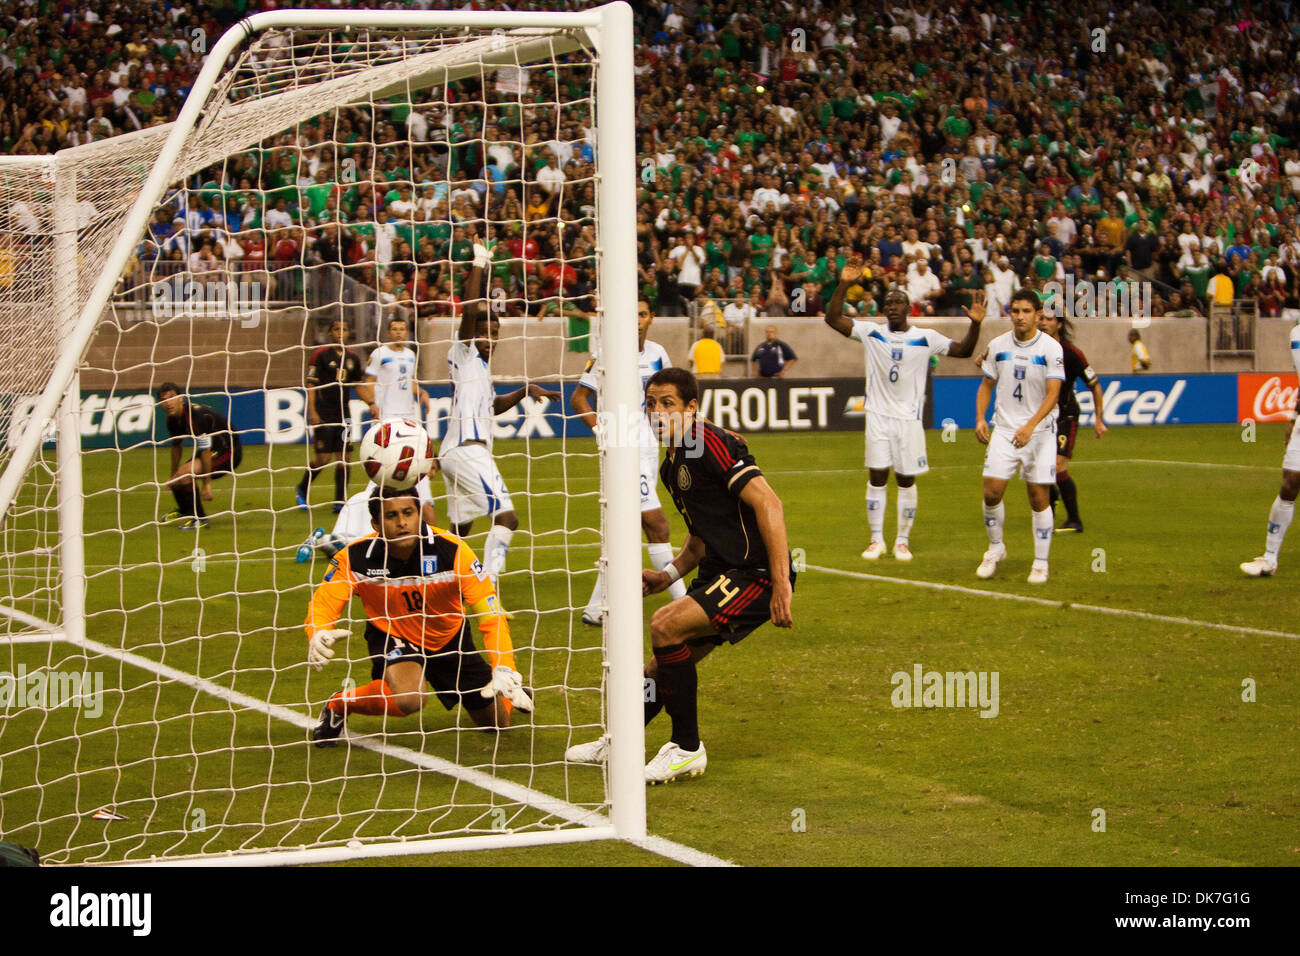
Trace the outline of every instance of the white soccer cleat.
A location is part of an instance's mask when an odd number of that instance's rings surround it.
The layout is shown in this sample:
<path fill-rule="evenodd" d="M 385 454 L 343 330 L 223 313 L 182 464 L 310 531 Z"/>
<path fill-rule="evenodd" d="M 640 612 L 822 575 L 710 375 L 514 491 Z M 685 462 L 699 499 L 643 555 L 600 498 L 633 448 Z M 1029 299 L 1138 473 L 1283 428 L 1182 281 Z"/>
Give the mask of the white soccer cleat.
<path fill-rule="evenodd" d="M 564 757 L 566 762 L 575 763 L 588 763 L 597 764 L 605 762 L 608 758 L 609 752 L 609 742 L 608 737 L 603 736 L 597 740 L 583 744 L 574 745 L 566 749 Z"/>
<path fill-rule="evenodd" d="M 862 551 L 861 558 L 868 560 L 877 560 L 885 553 L 886 547 L 884 540 L 872 540 L 866 550 Z"/>
<path fill-rule="evenodd" d="M 1240 565 L 1241 570 L 1250 577 L 1271 577 L 1277 572 L 1277 564 L 1264 555 L 1253 560 Z"/>
<path fill-rule="evenodd" d="M 1041 584 L 1048 582 L 1048 566 L 1046 562 L 1041 562 L 1035 561 L 1028 576 L 1027 581 L 1031 584 Z"/>
<path fill-rule="evenodd" d="M 993 577 L 999 563 L 1007 557 L 1006 547 L 1003 545 L 996 548 L 991 548 L 986 551 L 976 572 L 977 578 L 986 579 Z"/>
<path fill-rule="evenodd" d="M 911 561 L 913 557 L 907 541 L 897 541 L 893 548 L 893 554 L 896 560 L 907 562 Z"/>
<path fill-rule="evenodd" d="M 697 776 L 704 773 L 707 765 L 707 754 L 702 741 L 697 751 L 692 752 L 686 751 L 671 741 L 663 746 L 647 764 L 645 770 L 645 780 L 649 784 L 667 783 L 679 778 Z"/>

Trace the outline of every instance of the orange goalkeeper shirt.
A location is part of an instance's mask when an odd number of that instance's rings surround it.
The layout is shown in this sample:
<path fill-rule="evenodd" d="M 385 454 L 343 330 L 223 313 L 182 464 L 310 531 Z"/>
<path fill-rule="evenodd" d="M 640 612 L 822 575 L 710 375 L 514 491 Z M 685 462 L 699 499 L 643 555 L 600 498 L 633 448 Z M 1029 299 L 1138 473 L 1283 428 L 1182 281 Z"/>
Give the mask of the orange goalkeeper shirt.
<path fill-rule="evenodd" d="M 515 666 L 509 628 L 488 574 L 464 540 L 444 530 L 426 526 L 419 545 L 405 561 L 389 555 L 384 541 L 374 534 L 355 540 L 333 557 L 325 577 L 314 593 L 304 627 L 309 638 L 318 630 L 332 628 L 354 595 L 360 598 L 369 620 L 379 629 L 432 652 L 441 651 L 458 633 L 466 616 L 477 618 L 490 666 Z"/>

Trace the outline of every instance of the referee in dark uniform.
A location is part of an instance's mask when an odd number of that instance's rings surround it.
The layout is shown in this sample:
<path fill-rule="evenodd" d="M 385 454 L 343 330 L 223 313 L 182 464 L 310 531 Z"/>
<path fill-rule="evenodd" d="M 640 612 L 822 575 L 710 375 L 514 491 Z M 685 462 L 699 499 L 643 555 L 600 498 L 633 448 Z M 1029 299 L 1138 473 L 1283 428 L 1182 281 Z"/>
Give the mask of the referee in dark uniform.
<path fill-rule="evenodd" d="M 231 428 L 226 418 L 209 407 L 191 403 L 177 383 L 165 382 L 158 388 L 157 396 L 167 416 L 166 423 L 171 439 L 171 477 L 168 482 L 178 508 L 164 515 L 163 521 L 187 518 L 180 526 L 182 530 L 195 530 L 207 526 L 206 512 L 196 482 L 201 478 L 232 474 L 242 461 L 242 446 L 238 435 Z M 196 452 L 188 461 L 181 463 L 183 440 L 191 438 Z"/>
<path fill-rule="evenodd" d="M 647 782 L 656 783 L 702 773 L 707 760 L 697 724 L 697 662 L 722 643 L 737 643 L 767 621 L 784 628 L 792 627 L 791 604 L 795 574 L 789 552 L 782 503 L 762 474 L 742 439 L 697 417 L 699 392 L 695 377 L 680 367 L 655 372 L 646 385 L 646 409 L 656 435 L 669 447 L 659 474 L 690 532 L 681 551 L 665 571 L 643 569 L 643 591 L 649 595 L 664 590 L 675 580 L 699 569 L 687 595 L 658 609 L 651 620 L 653 655 L 645 674 L 655 681 L 655 699 L 646 703 L 646 723 L 663 707 L 672 719 L 672 738 L 646 766 Z"/>
<path fill-rule="evenodd" d="M 339 512 L 347 498 L 347 408 L 350 388 L 363 380 L 364 366 L 357 354 L 346 347 L 351 329 L 345 320 L 336 319 L 330 328 L 333 344 L 318 349 L 313 353 L 306 377 L 308 412 L 311 429 L 314 457 L 296 488 L 297 504 L 301 510 L 307 510 L 311 483 L 330 462 L 337 462 L 334 473 L 334 512 Z"/>

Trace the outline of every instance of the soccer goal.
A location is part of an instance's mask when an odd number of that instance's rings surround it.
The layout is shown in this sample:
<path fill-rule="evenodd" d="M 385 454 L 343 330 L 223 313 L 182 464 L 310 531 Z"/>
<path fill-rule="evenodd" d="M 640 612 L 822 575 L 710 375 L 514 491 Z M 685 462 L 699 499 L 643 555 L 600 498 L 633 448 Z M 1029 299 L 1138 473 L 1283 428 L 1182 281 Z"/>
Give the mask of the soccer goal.
<path fill-rule="evenodd" d="M 497 423 L 495 454 L 520 520 L 501 585 L 519 668 L 537 706 L 505 732 L 487 733 L 433 698 L 411 717 L 351 717 L 346 746 L 318 750 L 307 740 L 323 702 L 342 687 L 372 680 L 359 601 L 347 611 L 352 638 L 319 674 L 308 668 L 303 619 L 329 564 L 316 553 L 300 564 L 295 553 L 316 527 L 332 525 L 330 464 L 301 510 L 293 492 L 312 456 L 303 372 L 342 317 L 363 360 L 395 315 L 410 319 L 432 405 L 427 424 L 437 440 L 449 393 L 447 365 L 468 238 L 496 239 L 490 295 L 503 326 L 492 370 L 502 389 L 528 381 L 570 387 L 587 356 L 575 347 L 585 317 L 602 360 L 599 403 L 612 422 L 637 420 L 635 166 L 631 7 L 619 2 L 576 13 L 281 10 L 249 17 L 215 40 L 176 121 L 45 157 L 0 159 L 0 760 L 0 838 L 38 849 L 46 863 L 293 863 L 608 839 L 645 841 L 637 431 L 596 444 L 555 401 Z M 188 438 L 175 447 L 156 393 L 164 382 L 229 421 L 243 460 L 190 485 L 207 523 L 170 520 L 176 468 L 203 451 Z M 605 627 L 585 630 L 577 617 L 601 564 L 608 574 Z M 607 766 L 566 765 L 565 747 L 608 733 L 612 746 Z M 581 158 L 561 182 L 542 174 L 548 151 Z M 582 303 L 570 302 L 564 268 L 591 271 Z M 560 277 L 545 303 L 527 274 L 555 266 Z M 345 411 L 355 441 L 368 413 L 355 396 Z M 440 476 L 433 476 L 440 525 L 446 520 Z M 468 542 L 481 550 L 487 521 L 479 519 Z M 531 194 L 546 179 L 553 195 L 537 207 Z M 360 468 L 350 470 L 349 494 L 364 486 Z"/>

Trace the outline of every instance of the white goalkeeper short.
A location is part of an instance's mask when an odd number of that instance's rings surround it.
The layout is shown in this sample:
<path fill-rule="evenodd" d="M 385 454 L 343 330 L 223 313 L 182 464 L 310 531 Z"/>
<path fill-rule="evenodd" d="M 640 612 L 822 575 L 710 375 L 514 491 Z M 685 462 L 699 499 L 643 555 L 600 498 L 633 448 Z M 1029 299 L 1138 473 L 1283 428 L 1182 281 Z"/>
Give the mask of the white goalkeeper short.
<path fill-rule="evenodd" d="M 1044 485 L 1054 484 L 1056 479 L 1056 453 L 1055 428 L 1040 429 L 1033 434 L 1029 442 L 1022 448 L 1015 447 L 1012 441 L 1016 430 L 994 427 L 986 453 L 983 476 L 1004 480 L 1010 480 L 1020 473 L 1026 483 Z"/>
<path fill-rule="evenodd" d="M 369 534 L 375 530 L 372 525 L 369 507 L 369 498 L 377 486 L 372 480 L 363 490 L 349 497 L 339 514 L 332 532 L 333 536 L 342 540 L 351 541 Z M 415 488 L 421 502 L 422 510 L 425 503 L 436 508 L 429 477 L 420 478 Z"/>
<path fill-rule="evenodd" d="M 661 509 L 661 505 L 657 493 L 657 488 L 659 477 L 659 444 L 651 446 L 642 445 L 640 456 L 640 485 L 641 513 Z"/>
<path fill-rule="evenodd" d="M 1293 426 L 1284 457 L 1282 468 L 1287 471 L 1300 471 L 1300 426 Z"/>
<path fill-rule="evenodd" d="M 500 513 L 514 510 L 512 501 L 502 477 L 487 447 L 476 443 L 458 445 L 440 456 L 439 463 L 447 491 L 447 520 L 454 525 L 464 524 L 483 516 L 494 516 Z"/>
<path fill-rule="evenodd" d="M 866 443 L 865 464 L 868 469 L 893 469 L 896 474 L 908 476 L 921 475 L 929 471 L 924 428 L 921 421 L 897 418 L 881 415 L 868 410 L 866 414 Z"/>

